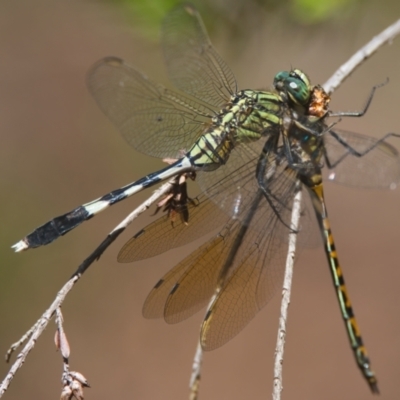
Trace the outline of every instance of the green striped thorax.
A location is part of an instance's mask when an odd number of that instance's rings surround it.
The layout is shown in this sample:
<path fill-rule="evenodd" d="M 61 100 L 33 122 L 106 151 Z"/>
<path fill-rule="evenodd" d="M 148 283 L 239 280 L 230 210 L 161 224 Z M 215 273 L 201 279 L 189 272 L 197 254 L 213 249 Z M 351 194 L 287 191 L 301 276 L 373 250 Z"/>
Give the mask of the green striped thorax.
<path fill-rule="evenodd" d="M 242 90 L 233 95 L 225 107 L 212 118 L 212 123 L 187 153 L 195 167 L 207 170 L 212 170 L 226 163 L 233 148 L 240 143 L 247 143 L 257 141 L 262 137 L 271 134 L 278 134 L 293 124 L 298 127 L 297 132 L 301 133 L 303 125 L 312 131 L 312 126 L 326 115 L 329 98 L 320 86 L 311 86 L 309 79 L 305 73 L 298 69 L 290 71 L 281 71 L 274 77 L 274 84 L 275 92 L 248 90 Z"/>

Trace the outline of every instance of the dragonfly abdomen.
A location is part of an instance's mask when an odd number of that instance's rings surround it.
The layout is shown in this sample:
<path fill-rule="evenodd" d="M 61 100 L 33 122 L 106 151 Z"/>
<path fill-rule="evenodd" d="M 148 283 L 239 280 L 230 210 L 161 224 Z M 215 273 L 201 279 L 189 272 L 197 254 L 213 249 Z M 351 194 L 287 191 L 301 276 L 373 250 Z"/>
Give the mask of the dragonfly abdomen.
<path fill-rule="evenodd" d="M 314 207 L 317 217 L 318 222 L 320 226 L 323 239 L 325 252 L 327 256 L 333 281 L 335 288 L 341 311 L 352 349 L 358 366 L 369 385 L 373 393 L 379 393 L 376 377 L 370 366 L 370 361 L 365 347 L 362 340 L 361 333 L 354 315 L 353 309 L 348 295 L 347 290 L 337 254 L 334 240 L 327 215 L 324 198 L 322 182 L 309 188 L 313 197 Z"/>
<path fill-rule="evenodd" d="M 234 147 L 234 143 L 231 137 L 225 131 L 225 126 L 216 126 L 212 125 L 208 132 L 201 136 L 187 153 L 186 156 L 195 168 L 204 170 L 211 171 L 226 163 L 229 157 L 230 153 Z"/>
<path fill-rule="evenodd" d="M 31 248 L 35 248 L 52 242 L 75 228 L 85 221 L 112 205 L 123 200 L 140 191 L 178 174 L 193 169 L 190 161 L 186 156 L 173 164 L 161 170 L 148 175 L 136 181 L 121 188 L 115 190 L 95 200 L 80 206 L 65 214 L 57 217 L 37 228 L 31 233 L 14 245 L 12 246 L 16 252 L 22 251 Z"/>

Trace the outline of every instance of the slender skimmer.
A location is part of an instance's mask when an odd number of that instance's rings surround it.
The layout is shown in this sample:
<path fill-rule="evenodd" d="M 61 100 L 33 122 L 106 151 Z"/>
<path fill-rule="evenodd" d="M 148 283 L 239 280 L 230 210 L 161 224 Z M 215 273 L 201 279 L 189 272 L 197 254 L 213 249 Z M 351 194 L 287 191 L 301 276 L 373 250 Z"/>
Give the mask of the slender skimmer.
<path fill-rule="evenodd" d="M 174 176 L 182 177 L 195 175 L 203 193 L 192 201 L 187 194 L 185 182 L 177 182 L 176 191 L 164 200 L 170 216 L 158 219 L 127 242 L 119 253 L 118 261 L 127 262 L 149 257 L 186 243 L 214 229 L 223 226 L 218 235 L 183 260 L 159 281 L 146 299 L 143 310 L 145 317 L 164 317 L 167 322 L 174 323 L 185 319 L 203 307 L 216 292 L 201 328 L 201 344 L 206 351 L 222 345 L 238 333 L 270 299 L 283 270 L 282 254 L 285 250 L 293 198 L 296 191 L 302 188 L 309 193 L 321 233 L 335 289 L 346 328 L 358 366 L 373 392 L 378 392 L 377 382 L 368 358 L 346 289 L 326 211 L 321 171 L 324 166 L 332 170 L 331 181 L 366 187 L 394 187 L 400 179 L 400 165 L 398 151 L 384 140 L 397 134 L 388 134 L 379 140 L 339 129 L 325 121 L 330 116 L 362 116 L 367 110 L 373 96 L 374 88 L 363 111 L 356 113 L 332 113 L 329 109 L 329 97 L 320 85 L 312 86 L 306 74 L 298 69 L 279 73 L 274 77 L 273 90 L 238 90 L 233 74 L 211 44 L 199 14 L 193 6 L 185 4 L 174 9 L 165 19 L 162 32 L 162 45 L 170 79 L 180 92 L 175 92 L 153 82 L 119 58 L 108 57 L 96 63 L 88 73 L 88 88 L 100 107 L 134 148 L 151 156 L 174 159 L 167 167 L 45 223 L 12 247 L 18 252 L 50 243 L 109 206 L 161 181 Z M 307 229 L 302 229 L 300 235 L 307 234 Z"/>

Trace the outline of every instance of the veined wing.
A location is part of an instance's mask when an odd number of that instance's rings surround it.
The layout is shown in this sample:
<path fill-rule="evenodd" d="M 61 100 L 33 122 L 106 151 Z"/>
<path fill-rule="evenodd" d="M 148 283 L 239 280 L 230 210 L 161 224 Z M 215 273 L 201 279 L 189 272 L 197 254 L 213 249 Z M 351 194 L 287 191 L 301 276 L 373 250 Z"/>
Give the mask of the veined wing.
<path fill-rule="evenodd" d="M 123 246 L 118 255 L 118 261 L 123 263 L 136 261 L 152 257 L 174 248 L 182 246 L 225 224 L 229 218 L 226 214 L 222 213 L 218 207 L 210 200 L 206 196 L 202 194 L 193 199 L 193 203 L 188 203 L 189 219 L 187 224 L 180 217 L 172 224 L 169 216 L 165 215 L 157 219 L 153 222 L 137 233 Z"/>
<path fill-rule="evenodd" d="M 335 167 L 330 171 L 328 170 L 328 179 L 335 182 L 351 186 L 366 188 L 394 188 L 400 181 L 400 158 L 397 149 L 382 139 L 378 139 L 357 133 L 338 129 L 332 129 L 324 134 L 324 142 L 326 149 L 326 154 L 330 162 Z"/>
<path fill-rule="evenodd" d="M 153 82 L 140 72 L 126 64 L 123 60 L 115 57 L 107 57 L 96 63 L 90 70 L 87 77 L 88 88 L 101 109 L 120 131 L 127 142 L 139 151 L 152 156 L 160 158 L 168 157 L 177 159 L 180 151 L 189 149 L 198 137 L 202 134 L 206 124 L 214 114 L 214 109 L 195 100 L 169 90 L 160 85 Z"/>
<path fill-rule="evenodd" d="M 297 180 L 297 173 L 289 167 L 283 145 L 274 143 L 275 137 L 272 135 L 253 143 L 243 144 L 233 149 L 227 163 L 211 173 L 200 171 L 197 175 L 197 180 L 203 192 L 226 214 L 243 221 L 253 200 L 254 194 L 259 190 L 259 183 L 256 176 L 260 155 L 264 152 L 268 153 L 267 167 L 264 173 L 264 185 L 267 191 L 266 201 L 259 204 L 265 211 L 264 218 L 252 222 L 251 229 L 265 232 L 273 226 L 265 222 L 274 214 L 279 216 L 280 220 L 286 227 L 290 226 L 290 211 L 293 193 Z M 305 192 L 302 204 L 302 216 L 298 240 L 299 246 L 314 247 L 321 245 L 319 230 L 317 228 L 313 207 L 308 196 Z M 287 238 L 286 232 L 281 239 L 286 242 Z"/>
<path fill-rule="evenodd" d="M 186 3 L 175 8 L 165 18 L 162 30 L 162 45 L 170 79 L 177 88 L 219 109 L 223 107 L 233 93 L 237 93 L 237 86 L 235 78 L 232 72 L 216 51 L 212 45 L 198 11 L 191 5 Z"/>
<path fill-rule="evenodd" d="M 143 315 L 148 318 L 164 317 L 168 323 L 177 323 L 191 316 L 205 306 L 218 288 L 218 294 L 203 325 L 201 340 L 205 350 L 210 350 L 222 345 L 242 330 L 265 304 L 269 301 L 282 277 L 283 261 L 287 246 L 286 242 L 281 240 L 284 233 L 288 234 L 289 230 L 281 223 L 275 215 L 265 215 L 267 209 L 260 205 L 266 199 L 258 192 L 253 195 L 253 206 L 248 213 L 245 224 L 233 217 L 218 235 L 187 257 L 164 276 L 151 291 L 144 304 Z M 260 218 L 265 222 L 265 232 L 251 229 L 252 223 Z"/>
<path fill-rule="evenodd" d="M 270 300 L 282 282 L 284 270 L 284 262 L 287 251 L 287 243 L 281 240 L 283 234 L 288 235 L 289 231 L 276 217 L 269 221 L 271 225 L 268 230 L 271 234 L 266 234 L 252 230 L 248 231 L 241 242 L 239 248 L 231 247 L 229 257 L 234 259 L 228 279 L 221 285 L 209 308 L 201 327 L 200 339 L 202 347 L 206 351 L 215 349 L 225 344 L 240 332 Z M 263 218 L 257 211 L 254 218 Z"/>
<path fill-rule="evenodd" d="M 204 244 L 184 259 L 168 272 L 160 279 L 146 298 L 142 311 L 145 318 L 159 318 L 164 317 L 167 322 L 172 323 L 179 322 L 191 316 L 205 306 L 210 299 L 216 287 L 220 270 L 220 261 L 223 257 L 224 243 L 224 232 L 229 233 L 232 223 L 228 223 L 221 233 L 214 238 Z"/>
<path fill-rule="evenodd" d="M 243 211 L 236 213 L 232 203 L 231 212 L 221 212 L 221 210 L 214 201 L 204 194 L 200 194 L 187 205 L 189 214 L 189 219 L 187 224 L 180 218 L 176 218 L 173 224 L 168 214 L 158 218 L 142 229 L 124 244 L 118 255 L 118 261 L 124 263 L 132 262 L 153 257 L 174 248 L 182 246 L 200 237 L 225 224 L 232 215 L 243 218 Z M 300 230 L 298 236 L 298 240 L 299 246 L 315 247 L 321 244 L 319 231 L 316 228 L 316 222 L 311 202 L 307 193 L 305 193 L 303 199 L 302 216 Z M 207 191 L 211 192 L 217 196 L 223 195 L 218 189 L 222 183 L 218 182 Z M 264 220 L 257 224 L 252 224 L 251 229 L 265 230 Z M 237 211 L 239 211 L 241 206 L 239 197 L 236 203 Z M 283 241 L 287 241 L 287 234 L 285 230 L 282 236 Z M 292 189 L 291 184 L 286 190 L 287 197 Z M 282 217 L 287 216 L 283 212 Z M 286 208 L 290 208 L 289 204 Z"/>
<path fill-rule="evenodd" d="M 260 207 L 264 208 L 269 215 L 278 214 L 288 227 L 290 222 L 284 220 L 297 179 L 297 173 L 288 166 L 287 159 L 284 155 L 284 148 L 276 143 L 279 137 L 271 134 L 268 138 L 248 144 L 243 144 L 233 149 L 227 163 L 211 173 L 205 172 L 198 172 L 197 181 L 204 193 L 218 205 L 229 216 L 234 216 L 243 222 L 252 203 L 254 195 L 259 189 L 259 183 L 257 179 L 257 170 L 260 158 L 264 153 L 268 153 L 266 167 L 262 177 L 267 194 L 265 202 L 260 203 Z M 264 220 L 253 221 L 252 229 L 265 231 L 266 224 Z"/>
<path fill-rule="evenodd" d="M 267 265 L 269 260 L 281 253 L 280 249 L 286 248 L 287 242 L 283 237 L 288 234 L 289 230 L 280 220 L 289 221 L 291 212 L 291 206 L 296 186 L 296 182 L 292 175 L 293 171 L 287 169 L 283 158 L 280 164 L 277 159 L 271 159 L 271 169 L 274 164 L 276 174 L 267 174 L 265 180 L 271 190 L 271 198 L 276 197 L 277 204 L 282 204 L 278 212 L 274 212 L 264 195 L 258 188 L 253 165 L 247 178 L 249 182 L 242 182 L 244 189 L 242 199 L 236 197 L 235 210 L 232 218 L 216 238 L 212 239 L 182 261 L 163 277 L 156 285 L 147 298 L 143 308 L 144 317 L 153 318 L 163 316 L 168 323 L 175 323 L 181 321 L 195 313 L 207 303 L 216 289 L 219 283 L 224 282 L 237 270 L 245 271 L 257 265 L 260 271 Z M 209 189 L 210 198 L 220 204 L 217 200 L 219 195 L 224 196 L 231 187 L 229 179 L 233 179 L 238 175 L 234 173 L 227 176 L 228 182 L 215 181 Z M 255 314 L 254 308 L 247 317 L 243 316 L 237 327 L 244 327 Z M 261 285 L 273 286 L 269 275 L 275 268 L 268 266 L 268 271 L 265 275 L 268 282 Z M 226 340 L 238 332 L 242 328 L 230 331 L 223 335 Z M 256 296 L 261 298 L 258 302 L 261 307 L 268 300 L 263 300 L 266 295 L 260 292 Z M 229 285 L 221 284 L 221 295 Z M 232 193 L 236 193 L 237 185 L 233 185 Z M 249 152 L 249 163 L 254 161 Z M 264 254 L 266 245 L 270 251 Z M 283 199 L 283 203 L 279 203 L 278 199 Z M 269 241 L 275 245 L 268 246 Z M 205 173 L 204 176 L 215 175 Z M 229 211 L 233 208 L 228 206 Z"/>

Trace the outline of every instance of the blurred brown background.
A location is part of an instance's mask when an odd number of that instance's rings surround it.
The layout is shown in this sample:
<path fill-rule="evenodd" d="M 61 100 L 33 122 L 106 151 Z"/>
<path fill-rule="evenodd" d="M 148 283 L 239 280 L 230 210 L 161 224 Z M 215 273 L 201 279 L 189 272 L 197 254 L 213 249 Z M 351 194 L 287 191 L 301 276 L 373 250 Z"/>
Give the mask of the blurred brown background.
<path fill-rule="evenodd" d="M 166 75 L 153 26 L 160 26 L 156 16 L 165 12 L 156 7 L 147 15 L 124 3 L 113 4 L 97 1 L 22 1 L 2 0 L 0 7 L 0 180 L 1 189 L 0 352 L 4 352 L 41 314 L 76 267 L 118 222 L 147 195 L 141 194 L 110 209 L 50 246 L 15 255 L 9 247 L 35 227 L 54 217 L 161 167 L 161 161 L 143 155 L 130 148 L 97 108 L 85 87 L 85 73 L 94 62 L 107 55 L 121 56 L 156 80 L 166 83 Z M 126 239 L 150 220 L 146 214 L 95 263 L 72 292 L 64 305 L 65 328 L 72 348 L 71 369 L 82 371 L 93 387 L 86 392 L 86 399 L 185 399 L 202 313 L 181 324 L 170 326 L 161 321 L 149 321 L 142 318 L 141 307 L 147 293 L 162 274 L 197 246 L 200 242 L 133 265 L 117 265 L 116 254 Z M 400 16 L 399 1 L 362 2 L 337 10 L 328 19 L 308 23 L 298 18 L 292 8 L 254 2 L 241 3 L 221 1 L 212 6 L 198 3 L 215 46 L 234 71 L 241 88 L 270 87 L 275 72 L 295 66 L 304 69 L 314 82 L 323 82 L 362 45 Z M 364 191 L 326 184 L 326 193 L 332 226 L 350 294 L 379 382 L 383 399 L 398 399 L 400 395 L 399 373 L 400 347 L 399 191 Z M 284 365 L 284 399 L 364 399 L 372 397 L 355 364 L 340 316 L 323 250 L 304 250 L 296 265 L 287 336 L 287 347 Z M 272 370 L 280 295 L 276 297 L 239 336 L 220 349 L 205 355 L 200 399 L 269 399 L 272 386 Z M 378 137 L 390 131 L 400 132 L 400 38 L 369 59 L 333 96 L 333 110 L 352 110 L 361 108 L 372 86 L 390 78 L 390 83 L 377 93 L 369 112 L 364 118 L 343 121 L 340 126 Z M 50 324 L 14 380 L 5 399 L 53 399 L 59 397 L 62 363 L 53 343 L 54 325 Z M 0 376 L 6 375 L 8 365 L 1 363 Z"/>

